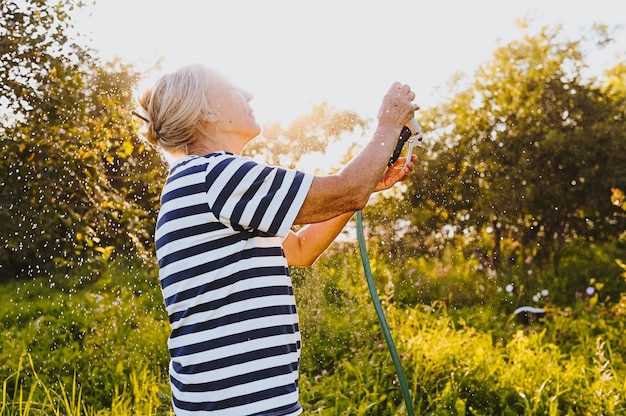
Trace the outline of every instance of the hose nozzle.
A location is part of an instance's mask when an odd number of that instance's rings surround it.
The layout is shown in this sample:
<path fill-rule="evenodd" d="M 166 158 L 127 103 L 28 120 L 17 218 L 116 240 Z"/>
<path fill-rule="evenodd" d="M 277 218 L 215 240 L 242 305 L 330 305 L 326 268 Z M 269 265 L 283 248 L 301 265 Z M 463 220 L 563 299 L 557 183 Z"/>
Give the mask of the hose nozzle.
<path fill-rule="evenodd" d="M 415 147 L 418 146 L 417 141 L 421 142 L 423 139 L 420 125 L 413 117 L 407 125 L 403 126 L 398 142 L 391 157 L 388 162 L 388 167 L 392 166 L 400 156 L 403 147 L 405 143 L 409 142 L 409 148 L 406 160 L 405 161 L 405 166 L 411 159 Z"/>

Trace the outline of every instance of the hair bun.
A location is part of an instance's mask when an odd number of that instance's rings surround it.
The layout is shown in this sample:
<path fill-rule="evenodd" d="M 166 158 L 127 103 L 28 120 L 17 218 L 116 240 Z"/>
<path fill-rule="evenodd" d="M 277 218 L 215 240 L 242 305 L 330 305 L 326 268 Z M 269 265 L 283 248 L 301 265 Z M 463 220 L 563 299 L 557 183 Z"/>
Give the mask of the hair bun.
<path fill-rule="evenodd" d="M 159 133 L 154 124 L 151 120 L 147 125 L 147 138 L 150 142 L 151 143 L 155 145 L 159 142 Z"/>

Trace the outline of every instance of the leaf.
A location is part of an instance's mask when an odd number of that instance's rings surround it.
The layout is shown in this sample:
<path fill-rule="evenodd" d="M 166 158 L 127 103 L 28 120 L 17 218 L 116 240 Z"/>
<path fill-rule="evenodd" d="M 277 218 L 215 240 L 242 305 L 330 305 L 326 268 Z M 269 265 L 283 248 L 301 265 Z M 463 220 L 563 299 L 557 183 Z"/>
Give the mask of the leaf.
<path fill-rule="evenodd" d="M 134 149 L 134 147 L 130 140 L 125 140 L 120 148 L 116 153 L 118 156 L 124 159 L 128 158 L 132 153 Z"/>
<path fill-rule="evenodd" d="M 94 249 L 102 254 L 102 258 L 105 262 L 109 259 L 115 248 L 114 246 L 109 246 L 105 247 L 97 247 Z"/>

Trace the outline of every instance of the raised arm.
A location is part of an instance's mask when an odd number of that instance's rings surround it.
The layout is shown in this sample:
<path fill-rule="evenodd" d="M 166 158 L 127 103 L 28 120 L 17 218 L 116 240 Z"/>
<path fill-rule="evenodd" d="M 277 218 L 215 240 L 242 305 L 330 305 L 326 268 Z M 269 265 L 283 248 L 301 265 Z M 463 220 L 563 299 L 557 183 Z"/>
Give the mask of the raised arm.
<path fill-rule="evenodd" d="M 403 126 L 412 118 L 414 113 L 419 107 L 411 102 L 416 96 L 408 86 L 395 82 L 385 96 L 378 115 L 378 124 L 374 135 L 365 148 L 336 175 L 315 177 L 304 201 L 295 219 L 293 224 L 306 224 L 324 221 L 344 213 L 363 208 L 366 204 L 370 195 L 386 169 L 388 161 L 392 154 Z"/>
<path fill-rule="evenodd" d="M 283 248 L 289 265 L 298 266 L 311 266 L 316 260 L 328 247 L 335 239 L 353 215 L 353 210 L 325 221 L 306 225 L 296 232 L 290 230 L 288 235 L 283 241 Z M 375 191 L 381 191 L 389 188 L 399 181 L 403 180 L 410 170 L 412 170 L 416 157 L 414 154 L 411 160 L 405 165 L 405 158 L 400 157 L 393 166 L 385 171 L 385 176 L 376 186 Z"/>

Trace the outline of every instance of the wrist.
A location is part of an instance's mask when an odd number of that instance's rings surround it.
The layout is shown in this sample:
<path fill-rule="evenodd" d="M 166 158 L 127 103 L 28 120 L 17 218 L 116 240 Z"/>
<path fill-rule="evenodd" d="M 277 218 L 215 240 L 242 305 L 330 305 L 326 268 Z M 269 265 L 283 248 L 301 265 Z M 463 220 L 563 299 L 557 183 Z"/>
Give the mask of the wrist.
<path fill-rule="evenodd" d="M 398 138 L 402 130 L 403 126 L 396 124 L 398 123 L 386 122 L 379 122 L 375 131 L 374 138 L 381 139 L 383 140 L 389 137 L 396 139 Z"/>

